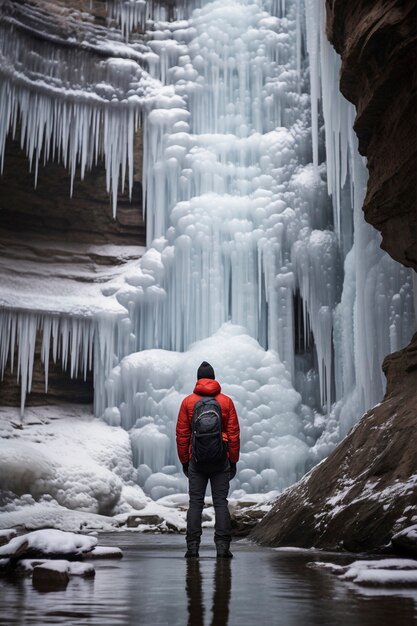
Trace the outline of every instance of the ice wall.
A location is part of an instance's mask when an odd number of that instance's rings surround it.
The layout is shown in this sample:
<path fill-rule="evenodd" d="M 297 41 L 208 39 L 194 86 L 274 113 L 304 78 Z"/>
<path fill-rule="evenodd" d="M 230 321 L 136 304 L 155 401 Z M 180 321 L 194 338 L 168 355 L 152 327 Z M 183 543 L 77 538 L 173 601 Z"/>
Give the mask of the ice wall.
<path fill-rule="evenodd" d="M 366 191 L 367 178 L 366 161 L 358 152 L 356 135 L 353 130 L 355 108 L 338 92 L 340 59 L 328 41 L 325 32 L 325 3 L 306 0 L 306 29 L 311 81 L 312 112 L 322 109 L 325 133 L 327 185 L 333 204 L 334 226 L 344 260 L 344 279 L 341 299 L 334 312 L 333 346 L 335 358 L 335 377 L 336 403 L 333 407 L 324 433 L 316 445 L 317 450 L 329 451 L 328 444 L 338 442 L 365 411 L 382 399 L 385 388 L 385 379 L 381 367 L 384 356 L 406 346 L 416 326 L 416 313 L 413 303 L 413 272 L 394 261 L 380 249 L 380 234 L 363 219 L 362 206 Z M 318 144 L 319 120 L 313 115 L 312 129 L 313 143 Z"/>
<path fill-rule="evenodd" d="M 161 497 L 184 487 L 178 465 L 176 450 L 172 443 L 175 439 L 176 416 L 183 397 L 194 388 L 197 368 L 205 357 L 212 364 L 223 391 L 233 397 L 241 425 L 242 444 L 238 475 L 234 482 L 234 488 L 250 493 L 283 489 L 297 480 L 304 472 L 311 448 L 322 428 L 309 407 L 302 407 L 300 395 L 294 390 L 289 373 L 275 351 L 265 351 L 244 327 L 226 323 L 210 337 L 195 343 L 185 352 L 158 350 L 147 350 L 125 357 L 111 373 L 106 383 L 110 406 L 106 411 L 103 418 L 112 425 L 122 425 L 131 432 L 134 462 L 138 465 L 139 482 L 146 492 Z"/>
<path fill-rule="evenodd" d="M 196 351 L 202 361 L 212 345 L 217 347 L 218 370 L 228 384 L 228 374 L 221 364 L 231 352 L 235 365 L 231 390 L 241 416 L 245 454 L 234 485 L 250 492 L 288 485 L 331 450 L 363 411 L 382 397 L 384 386 L 381 369 L 383 356 L 407 342 L 414 324 L 410 273 L 380 252 L 377 234 L 363 222 L 361 210 L 366 184 L 366 166 L 358 154 L 353 129 L 354 108 L 341 97 L 338 88 L 339 60 L 324 36 L 324 4 L 313 2 L 262 3 L 229 1 L 208 3 L 193 12 L 188 22 L 155 24 L 157 39 L 149 44 L 158 56 L 150 70 L 153 76 L 174 86 L 179 105 L 169 110 L 155 106 L 144 121 L 145 152 L 144 174 L 149 248 L 137 273 L 116 296 L 129 310 L 137 350 L 144 351 L 123 360 L 107 379 L 108 415 L 130 429 L 138 463 L 146 465 L 145 478 L 175 463 L 173 432 L 179 401 L 193 387 L 191 371 L 183 384 L 182 372 L 188 355 Z M 290 409 L 296 425 L 292 437 L 274 456 L 283 460 L 278 476 L 267 480 L 263 473 L 274 464 L 261 450 L 275 450 L 273 430 L 289 417 L 284 408 L 274 405 L 272 390 L 263 390 L 263 403 L 255 392 L 250 410 L 238 388 L 254 384 L 238 360 L 239 351 L 217 341 L 216 330 L 227 321 L 244 326 L 266 356 L 273 355 L 301 395 Z M 275 407 L 266 422 L 272 436 L 258 442 L 253 415 L 264 406 Z M 180 373 L 161 374 L 173 358 Z M 276 389 L 285 378 L 277 376 Z M 294 440 L 299 454 L 292 455 Z M 182 361 L 176 351 L 185 351 Z M 321 160 L 327 154 L 326 168 Z"/>

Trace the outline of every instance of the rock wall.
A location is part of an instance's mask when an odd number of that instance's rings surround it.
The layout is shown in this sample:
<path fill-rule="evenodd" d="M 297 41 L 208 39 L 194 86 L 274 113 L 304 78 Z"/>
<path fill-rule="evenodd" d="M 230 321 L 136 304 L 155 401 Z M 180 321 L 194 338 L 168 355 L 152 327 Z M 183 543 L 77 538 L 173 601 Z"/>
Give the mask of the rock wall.
<path fill-rule="evenodd" d="M 142 161 L 142 135 L 137 133 L 135 149 L 135 177 L 131 201 L 127 194 L 119 194 L 117 214 L 113 219 L 110 199 L 106 190 L 105 169 L 103 163 L 86 172 L 84 180 L 76 176 L 72 198 L 70 194 L 70 175 L 63 165 L 55 162 L 49 162 L 39 169 L 37 186 L 34 188 L 34 175 L 29 170 L 28 159 L 20 148 L 19 141 L 9 138 L 6 144 L 4 171 L 0 179 L 0 242 L 6 242 L 10 235 L 28 239 L 33 235 L 66 242 L 100 244 L 145 245 L 146 232 L 142 212 L 142 187 L 141 183 Z"/>
<path fill-rule="evenodd" d="M 417 270 L 417 93 L 416 89 L 417 57 L 416 37 L 417 7 L 415 0 L 376 0 L 370 3 L 363 0 L 326 0 L 327 16 L 327 36 L 341 57 L 340 89 L 344 96 L 356 106 L 357 112 L 354 128 L 358 136 L 360 153 L 367 157 L 369 176 L 367 193 L 364 204 L 365 219 L 382 233 L 382 247 L 395 259 L 401 263 Z"/>

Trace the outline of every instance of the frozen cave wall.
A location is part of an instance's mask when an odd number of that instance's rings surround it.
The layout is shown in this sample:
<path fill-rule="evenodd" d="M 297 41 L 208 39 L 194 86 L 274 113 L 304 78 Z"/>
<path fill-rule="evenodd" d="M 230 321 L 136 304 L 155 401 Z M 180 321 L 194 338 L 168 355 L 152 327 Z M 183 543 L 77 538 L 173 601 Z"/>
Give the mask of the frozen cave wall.
<path fill-rule="evenodd" d="M 368 411 L 331 455 L 314 469 L 301 481 L 279 497 L 274 507 L 252 534 L 261 543 L 275 546 L 288 545 L 357 551 L 381 548 L 388 545 L 393 535 L 416 521 L 417 493 L 417 452 L 415 444 L 415 423 L 417 360 L 417 334 L 408 347 L 385 358 L 383 369 L 387 379 L 387 390 L 383 402 Z M 340 83 L 342 94 L 356 105 L 357 113 L 354 127 L 358 137 L 360 152 L 368 158 L 369 179 L 364 206 L 365 219 L 382 233 L 382 245 L 392 257 L 417 270 L 416 149 L 416 51 L 415 38 L 416 6 L 413 0 L 369 3 L 364 1 L 327 0 L 327 35 L 342 57 Z"/>
<path fill-rule="evenodd" d="M 30 165 L 23 145 L 21 128 L 18 124 L 14 137 L 9 133 L 5 141 L 3 169 L 0 179 L 0 273 L 4 272 L 0 282 L 4 289 L 5 276 L 18 275 L 25 271 L 25 262 L 30 264 L 29 272 L 34 282 L 46 274 L 53 274 L 56 267 L 62 263 L 62 272 L 73 275 L 75 283 L 96 280 L 97 269 L 102 270 L 120 262 L 117 250 L 123 246 L 145 246 L 145 228 L 142 210 L 142 186 L 141 179 L 143 150 L 141 128 L 136 132 L 133 145 L 134 173 L 131 195 L 126 191 L 117 195 L 118 214 L 113 218 L 112 202 L 106 189 L 106 170 L 103 158 L 86 171 L 82 180 L 79 165 L 74 173 L 73 185 L 68 167 L 53 159 L 40 160 L 39 168 Z M 3 3 L 2 28 L 8 31 L 15 29 L 20 47 L 25 43 L 27 50 L 45 51 L 48 45 L 64 55 L 68 48 L 68 37 L 72 37 L 74 58 L 88 66 L 88 56 L 93 61 L 97 53 L 94 49 L 83 49 L 84 32 L 94 16 L 94 25 L 106 25 L 107 13 L 105 2 L 96 0 L 58 0 L 51 3 Z M 41 334 L 37 332 L 31 391 L 26 398 L 26 405 L 68 402 L 93 403 L 93 373 L 90 369 L 85 375 L 71 376 L 69 364 L 63 367 L 62 359 L 49 359 L 48 390 L 46 394 L 44 365 L 41 361 Z M 0 387 L 0 404 L 18 406 L 21 402 L 21 385 L 17 378 L 16 366 L 10 371 L 10 357 Z M 64 285 L 61 294 L 67 296 Z M 18 357 L 16 348 L 15 363 Z"/>

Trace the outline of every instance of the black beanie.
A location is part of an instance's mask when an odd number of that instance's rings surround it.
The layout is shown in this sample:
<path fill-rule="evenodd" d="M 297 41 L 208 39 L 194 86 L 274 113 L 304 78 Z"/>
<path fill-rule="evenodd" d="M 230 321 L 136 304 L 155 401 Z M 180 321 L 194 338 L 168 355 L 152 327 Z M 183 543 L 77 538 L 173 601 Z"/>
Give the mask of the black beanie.
<path fill-rule="evenodd" d="M 199 367 L 197 373 L 197 379 L 215 379 L 215 376 L 213 368 L 208 362 L 204 361 L 203 361 Z"/>

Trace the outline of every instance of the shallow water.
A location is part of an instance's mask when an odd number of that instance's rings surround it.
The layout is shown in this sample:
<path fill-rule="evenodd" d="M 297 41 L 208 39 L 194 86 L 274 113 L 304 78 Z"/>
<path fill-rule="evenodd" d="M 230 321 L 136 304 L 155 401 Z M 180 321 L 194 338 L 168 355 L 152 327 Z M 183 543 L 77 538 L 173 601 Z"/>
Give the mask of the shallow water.
<path fill-rule="evenodd" d="M 211 531 L 204 534 L 200 560 L 187 561 L 183 558 L 185 541 L 182 535 L 154 535 L 125 532 L 99 535 L 99 545 L 117 545 L 125 551 L 123 560 L 95 560 L 96 574 L 95 580 L 71 579 L 65 591 L 42 593 L 34 589 L 30 578 L 21 578 L 12 582 L 0 577 L 0 626 L 53 624 L 115 626 L 261 626 L 265 625 L 294 626 L 403 626 L 417 624 L 417 591 L 360 590 L 327 572 L 307 567 L 307 563 L 318 560 L 344 563 L 353 559 L 349 556 L 311 551 L 265 549 L 241 541 L 233 544 L 234 560 L 216 560 Z"/>

